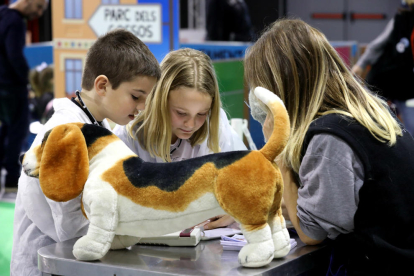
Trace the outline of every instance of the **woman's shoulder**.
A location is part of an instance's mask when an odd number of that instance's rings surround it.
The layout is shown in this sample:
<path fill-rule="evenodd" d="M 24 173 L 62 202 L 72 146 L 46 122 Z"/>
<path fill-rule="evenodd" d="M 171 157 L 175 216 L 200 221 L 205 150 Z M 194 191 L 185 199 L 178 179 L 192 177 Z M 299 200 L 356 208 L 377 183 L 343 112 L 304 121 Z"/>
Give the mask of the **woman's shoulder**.
<path fill-rule="evenodd" d="M 320 133 L 313 136 L 309 143 L 308 152 L 310 151 L 311 152 L 321 150 L 325 150 L 346 151 L 352 151 L 352 149 L 348 144 L 348 143 L 335 134 L 327 133 Z"/>
<path fill-rule="evenodd" d="M 351 145 L 350 145 L 344 140 L 334 134 L 328 133 L 320 133 L 312 137 L 310 141 L 303 159 L 305 161 L 308 157 L 316 158 L 314 157 L 330 160 L 330 162 L 335 162 L 336 164 L 340 164 L 344 167 L 350 168 L 358 164 L 357 168 L 358 167 L 363 167 L 359 156 L 356 152 Z"/>

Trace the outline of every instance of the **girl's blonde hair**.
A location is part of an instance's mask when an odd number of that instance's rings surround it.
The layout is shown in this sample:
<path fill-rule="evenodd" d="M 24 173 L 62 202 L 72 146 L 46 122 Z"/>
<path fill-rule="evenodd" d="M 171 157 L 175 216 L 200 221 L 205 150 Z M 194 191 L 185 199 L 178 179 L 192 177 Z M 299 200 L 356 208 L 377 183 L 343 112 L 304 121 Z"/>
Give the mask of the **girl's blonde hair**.
<path fill-rule="evenodd" d="M 370 92 L 363 86 L 363 82 L 355 78 L 334 49 L 322 33 L 300 20 L 292 19 L 283 19 L 275 22 L 247 52 L 245 62 L 245 77 L 250 87 L 262 86 L 272 91 L 280 97 L 285 104 L 290 117 L 291 127 L 291 136 L 285 149 L 279 157 L 280 161 L 298 173 L 301 160 L 301 152 L 305 135 L 312 121 L 326 114 L 337 113 L 353 118 L 369 130 L 376 139 L 382 142 L 387 142 L 390 146 L 396 143 L 396 135 L 403 135 L 400 126 L 390 113 L 385 102 Z"/>
<path fill-rule="evenodd" d="M 169 53 L 164 59 L 161 64 L 161 78 L 147 98 L 145 110 L 140 113 L 133 123 L 129 130 L 131 137 L 137 137 L 141 146 L 153 156 L 157 156 L 163 158 L 166 162 L 171 162 L 170 153 L 170 149 L 172 134 L 170 113 L 168 103 L 169 91 L 184 87 L 193 89 L 211 96 L 212 100 L 211 108 L 206 121 L 200 129 L 195 132 L 190 139 L 191 147 L 201 143 L 208 137 L 207 145 L 215 153 L 220 151 L 219 146 L 219 117 L 221 104 L 218 85 L 215 72 L 210 58 L 202 52 L 194 49 L 183 48 Z"/>

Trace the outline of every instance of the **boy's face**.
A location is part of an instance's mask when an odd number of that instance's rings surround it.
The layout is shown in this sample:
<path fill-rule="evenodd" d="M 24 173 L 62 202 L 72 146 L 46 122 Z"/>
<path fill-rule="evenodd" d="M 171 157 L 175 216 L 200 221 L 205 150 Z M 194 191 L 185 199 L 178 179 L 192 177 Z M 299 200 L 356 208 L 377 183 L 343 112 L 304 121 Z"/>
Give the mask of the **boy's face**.
<path fill-rule="evenodd" d="M 107 91 L 103 103 L 105 110 L 105 117 L 120 125 L 125 125 L 134 119 L 134 117 L 139 111 L 145 109 L 145 100 L 155 85 L 157 80 L 155 77 L 145 76 L 138 76 L 129 82 L 122 82 L 117 89 L 112 89 L 111 85 L 106 86 Z"/>
<path fill-rule="evenodd" d="M 209 113 L 210 107 L 211 109 L 212 100 L 211 96 L 205 93 L 200 92 L 193 88 L 181 87 L 177 89 L 171 90 L 168 97 L 168 103 L 171 121 L 172 133 L 172 144 L 179 138 L 182 139 L 189 139 L 205 122 Z"/>

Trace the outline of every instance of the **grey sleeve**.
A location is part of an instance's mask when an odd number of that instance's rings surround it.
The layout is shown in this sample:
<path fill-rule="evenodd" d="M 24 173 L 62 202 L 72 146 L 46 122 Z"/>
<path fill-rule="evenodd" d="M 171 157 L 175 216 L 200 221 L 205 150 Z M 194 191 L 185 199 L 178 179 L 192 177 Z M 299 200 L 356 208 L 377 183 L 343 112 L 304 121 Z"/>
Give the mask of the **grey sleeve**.
<path fill-rule="evenodd" d="M 385 44 L 393 29 L 394 23 L 394 18 L 392 18 L 387 24 L 384 30 L 383 31 L 378 37 L 368 44 L 364 53 L 358 60 L 356 65 L 357 65 L 364 69 L 369 65 L 371 65 L 377 61 L 377 60 L 381 55 L 383 53 Z"/>
<path fill-rule="evenodd" d="M 363 183 L 364 174 L 363 164 L 348 144 L 336 136 L 328 134 L 320 134 L 314 136 L 311 140 L 305 155 L 300 166 L 299 175 L 301 182 L 300 186 L 298 190 L 297 215 L 300 220 L 300 226 L 303 232 L 308 236 L 317 240 L 322 240 L 326 238 L 334 239 L 340 234 L 344 234 L 352 232 L 354 228 L 354 217 L 359 201 L 358 193 Z"/>

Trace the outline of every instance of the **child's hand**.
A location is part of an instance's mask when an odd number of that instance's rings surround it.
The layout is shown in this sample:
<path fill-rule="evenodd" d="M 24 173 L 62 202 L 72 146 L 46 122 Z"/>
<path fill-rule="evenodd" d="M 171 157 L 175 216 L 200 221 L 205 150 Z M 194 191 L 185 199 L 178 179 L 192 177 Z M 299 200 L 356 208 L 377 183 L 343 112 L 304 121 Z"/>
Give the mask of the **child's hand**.
<path fill-rule="evenodd" d="M 204 230 L 209 230 L 222 227 L 226 227 L 231 224 L 235 222 L 235 220 L 229 215 L 219 215 L 209 219 L 210 221 L 210 222 L 204 225 Z"/>
<path fill-rule="evenodd" d="M 267 142 L 271 135 L 273 131 L 274 125 L 274 119 L 272 114 L 270 112 L 266 117 L 265 121 L 263 125 L 263 132 L 265 139 L 266 143 Z"/>

